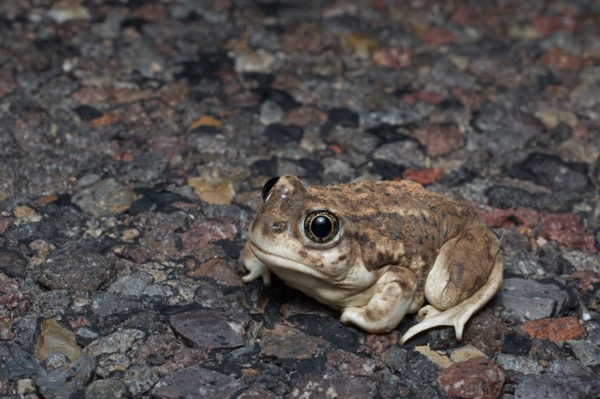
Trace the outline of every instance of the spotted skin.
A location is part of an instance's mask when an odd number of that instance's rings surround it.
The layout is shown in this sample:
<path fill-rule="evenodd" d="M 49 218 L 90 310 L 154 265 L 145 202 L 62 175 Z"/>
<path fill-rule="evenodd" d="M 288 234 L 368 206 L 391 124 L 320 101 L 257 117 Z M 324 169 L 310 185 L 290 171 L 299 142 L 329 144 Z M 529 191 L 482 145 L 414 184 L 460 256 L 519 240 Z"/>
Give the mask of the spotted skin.
<path fill-rule="evenodd" d="M 419 184 L 408 181 L 370 181 L 320 187 L 305 187 L 297 177 L 287 175 L 279 178 L 264 194 L 265 203 L 251 224 L 242 259 L 248 272 L 242 279 L 247 283 L 261 277 L 268 286 L 273 272 L 291 287 L 299 290 L 319 301 L 341 311 L 341 322 L 355 325 L 371 333 L 384 333 L 393 330 L 408 313 L 417 313 L 423 320 L 402 336 L 401 343 L 427 329 L 439 326 L 454 326 L 457 338 L 461 339 L 464 325 L 472 315 L 487 303 L 500 288 L 502 281 L 502 264 L 497 237 L 479 221 L 475 210 L 469 205 L 426 190 Z M 309 213 L 323 210 L 337 218 L 339 229 L 327 243 L 314 242 L 306 232 L 304 221 Z"/>

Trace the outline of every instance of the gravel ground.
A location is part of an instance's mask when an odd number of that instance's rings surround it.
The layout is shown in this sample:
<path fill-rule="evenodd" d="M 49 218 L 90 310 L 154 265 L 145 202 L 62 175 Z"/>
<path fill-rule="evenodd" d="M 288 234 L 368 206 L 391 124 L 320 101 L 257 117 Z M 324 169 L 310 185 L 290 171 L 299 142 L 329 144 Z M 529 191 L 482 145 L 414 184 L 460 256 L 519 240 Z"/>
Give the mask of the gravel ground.
<path fill-rule="evenodd" d="M 45 398 L 339 397 L 416 398 L 600 398 L 600 4 L 596 1 L 413 1 L 85 0 L 1 0 L 0 5 L 0 390 L 2 397 Z M 400 346 L 397 340 L 415 320 L 410 316 L 393 333 L 373 336 L 339 322 L 339 314 L 276 281 L 271 288 L 241 282 L 240 252 L 251 220 L 261 204 L 261 186 L 270 176 L 296 174 L 309 184 L 327 184 L 368 178 L 416 180 L 431 190 L 473 202 L 485 222 L 501 237 L 506 279 L 500 294 L 470 322 L 460 343 L 450 328 L 432 330 Z"/>

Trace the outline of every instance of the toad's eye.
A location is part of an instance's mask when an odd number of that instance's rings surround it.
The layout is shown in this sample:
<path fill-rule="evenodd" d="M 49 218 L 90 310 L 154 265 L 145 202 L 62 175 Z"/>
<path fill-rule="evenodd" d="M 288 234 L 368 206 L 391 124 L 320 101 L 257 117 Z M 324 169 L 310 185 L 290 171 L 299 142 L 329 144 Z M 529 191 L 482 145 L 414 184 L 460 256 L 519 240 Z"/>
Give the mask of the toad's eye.
<path fill-rule="evenodd" d="M 321 210 L 317 211 L 313 211 L 307 215 L 304 221 L 304 232 L 309 239 L 317 243 L 326 243 L 332 241 L 337 235 L 339 231 L 339 220 L 334 214 L 328 211 Z"/>
<path fill-rule="evenodd" d="M 278 181 L 280 177 L 275 177 L 268 180 L 263 187 L 262 192 L 262 196 L 264 203 L 265 201 L 266 203 L 269 198 L 271 191 Z"/>

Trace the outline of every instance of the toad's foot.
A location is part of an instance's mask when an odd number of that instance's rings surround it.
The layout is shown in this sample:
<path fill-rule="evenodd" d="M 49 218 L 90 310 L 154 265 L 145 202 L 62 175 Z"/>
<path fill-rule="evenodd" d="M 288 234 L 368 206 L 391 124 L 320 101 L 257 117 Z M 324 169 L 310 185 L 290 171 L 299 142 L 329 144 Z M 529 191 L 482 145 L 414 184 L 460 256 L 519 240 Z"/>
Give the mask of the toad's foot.
<path fill-rule="evenodd" d="M 464 328 L 465 325 L 472 315 L 477 309 L 474 309 L 464 302 L 450 309 L 441 312 L 429 305 L 427 307 L 425 318 L 419 323 L 408 330 L 403 336 L 400 341 L 400 344 L 404 344 L 408 340 L 419 333 L 434 327 L 443 326 L 454 326 L 457 340 L 461 340 Z M 420 315 L 423 309 L 419 310 Z"/>
<path fill-rule="evenodd" d="M 502 283 L 502 259 L 497 257 L 491 276 L 486 283 L 475 294 L 447 310 L 441 311 L 431 305 L 427 305 L 420 309 L 417 316 L 424 319 L 419 323 L 412 327 L 404 334 L 399 343 L 403 344 L 409 339 L 419 333 L 431 328 L 441 326 L 454 326 L 457 340 L 461 340 L 462 338 L 464 327 L 473 314 L 483 307 L 494 295 L 498 290 Z"/>

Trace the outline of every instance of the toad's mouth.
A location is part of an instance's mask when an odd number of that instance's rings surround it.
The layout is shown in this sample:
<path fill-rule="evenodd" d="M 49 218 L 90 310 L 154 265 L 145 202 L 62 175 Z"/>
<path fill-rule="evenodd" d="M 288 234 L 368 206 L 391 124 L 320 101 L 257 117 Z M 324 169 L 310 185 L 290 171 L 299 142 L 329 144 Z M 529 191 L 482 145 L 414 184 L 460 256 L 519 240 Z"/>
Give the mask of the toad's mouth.
<path fill-rule="evenodd" d="M 298 261 L 289 258 L 265 249 L 263 248 L 254 240 L 249 239 L 250 246 L 249 246 L 256 258 L 268 266 L 271 271 L 287 282 L 293 281 L 295 274 L 299 278 L 309 276 L 319 280 L 333 280 L 334 277 Z"/>

